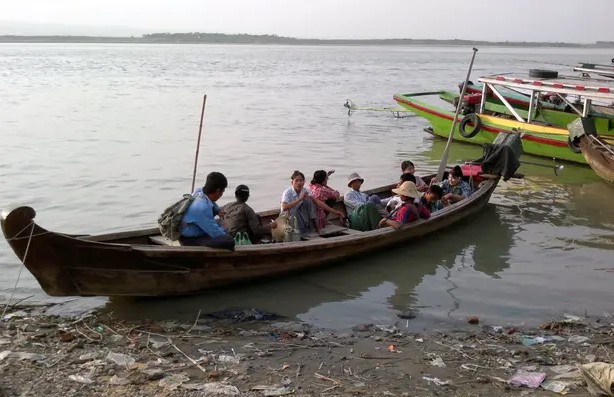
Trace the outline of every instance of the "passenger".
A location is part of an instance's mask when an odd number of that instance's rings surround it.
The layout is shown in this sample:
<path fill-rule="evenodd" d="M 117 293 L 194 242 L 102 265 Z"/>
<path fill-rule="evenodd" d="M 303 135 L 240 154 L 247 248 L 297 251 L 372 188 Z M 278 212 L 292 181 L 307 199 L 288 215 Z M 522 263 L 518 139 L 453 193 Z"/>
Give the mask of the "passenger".
<path fill-rule="evenodd" d="M 415 169 L 413 162 L 406 160 L 401 163 L 401 169 L 402 173 L 406 173 L 411 174 L 415 176 L 416 180 L 415 184 L 416 184 L 417 189 L 422 192 L 427 190 L 428 186 L 419 176 L 414 175 Z"/>
<path fill-rule="evenodd" d="M 443 192 L 442 188 L 438 185 L 431 185 L 423 195 L 421 199 L 421 203 L 428 209 L 431 214 L 435 212 L 444 208 L 441 200 L 443 196 Z"/>
<path fill-rule="evenodd" d="M 471 189 L 468 183 L 462 180 L 463 175 L 461 167 L 457 165 L 453 169 L 448 175 L 448 179 L 443 181 L 441 185 L 444 194 L 441 200 L 444 206 L 447 206 L 469 197 L 471 193 Z"/>
<path fill-rule="evenodd" d="M 233 238 L 238 233 L 247 233 L 252 243 L 257 243 L 267 234 L 273 229 L 277 227 L 277 223 L 273 222 L 262 226 L 260 218 L 250 206 L 246 203 L 250 195 L 249 187 L 245 185 L 239 185 L 235 190 L 235 195 L 236 201 L 225 205 L 221 208 L 222 218 L 222 225 Z"/>
<path fill-rule="evenodd" d="M 348 178 L 348 186 L 350 190 L 344 194 L 344 202 L 350 223 L 350 228 L 362 231 L 367 231 L 376 229 L 381 219 L 380 210 L 381 201 L 378 196 L 374 195 L 370 196 L 360 191 L 361 186 L 365 181 L 356 173 L 351 173 Z"/>
<path fill-rule="evenodd" d="M 430 211 L 424 206 L 420 200 L 416 203 L 413 201 L 421 198 L 422 194 L 417 190 L 416 185 L 412 182 L 404 182 L 399 188 L 392 190 L 401 197 L 403 204 L 387 218 L 383 219 L 379 223 L 379 227 L 383 227 L 390 226 L 398 230 L 403 225 L 419 219 L 419 218 L 426 219 L 430 218 Z"/>
<path fill-rule="evenodd" d="M 335 170 L 332 170 L 327 172 L 323 170 L 319 170 L 314 172 L 313 178 L 308 189 L 313 197 L 327 204 L 328 206 L 333 207 L 340 196 L 339 192 L 329 187 L 327 184 L 329 177 Z M 326 214 L 323 208 L 318 207 L 316 210 L 316 220 L 319 228 L 324 228 L 326 224 Z M 342 222 L 345 216 L 341 213 L 339 212 Z"/>
<path fill-rule="evenodd" d="M 320 228 L 317 223 L 316 207 L 319 207 L 330 212 L 336 213 L 343 218 L 344 216 L 342 212 L 333 209 L 320 200 L 312 196 L 310 192 L 304 186 L 305 179 L 304 174 L 295 170 L 291 177 L 292 186 L 285 190 L 282 195 L 281 205 L 282 213 L 286 213 L 290 217 L 294 216 L 297 221 L 297 227 L 301 233 L 319 232 Z"/>
<path fill-rule="evenodd" d="M 234 249 L 235 244 L 234 239 L 215 221 L 215 216 L 219 214 L 220 209 L 216 203 L 222 196 L 228 184 L 226 177 L 222 174 L 218 172 L 212 172 L 207 175 L 205 186 L 201 189 L 196 189 L 193 195 L 195 198 L 183 216 L 182 220 L 180 241 L 181 245 L 190 246 L 204 246 L 227 249 Z"/>
<path fill-rule="evenodd" d="M 389 214 L 396 209 L 403 203 L 399 195 L 393 195 L 393 196 L 381 200 L 382 204 L 385 205 L 385 209 L 388 215 Z M 415 183 L 416 179 L 413 174 L 405 173 L 407 174 L 401 174 L 400 179 L 396 186 L 398 189 L 405 181 L 410 181 Z"/>

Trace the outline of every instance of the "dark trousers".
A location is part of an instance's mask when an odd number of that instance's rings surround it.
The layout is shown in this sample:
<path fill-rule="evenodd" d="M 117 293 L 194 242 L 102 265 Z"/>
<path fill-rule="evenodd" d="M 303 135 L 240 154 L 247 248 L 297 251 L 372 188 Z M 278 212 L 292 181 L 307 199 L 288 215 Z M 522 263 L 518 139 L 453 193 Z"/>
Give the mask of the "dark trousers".
<path fill-rule="evenodd" d="M 181 246 L 203 246 L 222 249 L 234 250 L 235 246 L 235 240 L 230 236 L 226 235 L 213 239 L 208 236 L 194 237 L 182 237 L 179 239 Z"/>

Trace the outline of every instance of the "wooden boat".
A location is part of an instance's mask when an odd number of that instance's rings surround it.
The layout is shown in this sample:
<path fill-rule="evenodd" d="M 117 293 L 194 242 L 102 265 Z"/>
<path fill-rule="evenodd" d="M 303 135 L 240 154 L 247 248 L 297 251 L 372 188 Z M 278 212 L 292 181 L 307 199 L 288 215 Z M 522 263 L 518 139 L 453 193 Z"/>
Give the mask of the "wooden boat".
<path fill-rule="evenodd" d="M 458 117 L 455 129 L 454 139 L 461 142 L 480 145 L 493 142 L 495 138 L 500 132 L 509 131 L 514 129 L 523 131 L 521 138 L 524 153 L 539 156 L 586 164 L 584 157 L 579 153 L 572 152 L 568 145 L 568 132 L 565 128 L 533 125 L 530 130 L 524 128 L 526 124 L 518 121 L 482 113 L 478 113 L 481 126 L 479 130 L 473 135 L 466 137 L 460 133 L 460 125 L 464 117 L 462 115 Z M 433 105 L 423 100 L 421 97 L 439 95 L 441 92 L 428 92 L 424 93 L 397 94 L 393 97 L 400 105 L 429 121 L 434 135 L 445 139 L 449 136 L 455 113 L 445 108 Z"/>
<path fill-rule="evenodd" d="M 579 150 L 585 158 L 587 162 L 599 177 L 611 183 L 614 183 L 614 147 L 595 132 L 594 122 L 589 118 L 579 118 L 568 126 L 570 140 Z"/>
<path fill-rule="evenodd" d="M 47 294 L 55 296 L 163 296 L 193 294 L 220 287 L 312 269 L 354 256 L 363 255 L 390 246 L 415 242 L 417 238 L 444 232 L 451 225 L 467 220 L 485 208 L 500 178 L 496 175 L 486 175 L 469 198 L 433 214 L 432 218 L 405 225 L 399 230 L 385 228 L 362 232 L 334 225 L 320 236 L 297 242 L 262 244 L 239 246 L 233 251 L 203 247 L 173 246 L 161 237 L 157 228 L 99 235 L 76 236 L 50 231 L 35 223 L 35 209 L 25 206 L 1 213 L 0 222 L 5 237 L 14 251 Z M 393 184 L 368 191 L 369 194 L 390 195 Z M 264 222 L 275 219 L 279 209 L 260 213 Z M 337 202 L 338 208 L 343 208 L 343 202 Z"/>
<path fill-rule="evenodd" d="M 605 82 L 578 80 L 566 78 L 556 79 L 524 78 L 507 75 L 500 76 L 488 76 L 478 79 L 482 84 L 483 90 L 479 105 L 474 111 L 457 120 L 457 129 L 454 136 L 460 141 L 477 144 L 491 143 L 498 133 L 505 131 L 515 131 L 521 135 L 524 153 L 585 164 L 586 160 L 579 151 L 574 151 L 570 144 L 568 132 L 564 125 L 552 125 L 536 119 L 537 109 L 536 103 L 541 92 L 548 92 L 556 95 L 576 112 L 564 120 L 570 122 L 579 117 L 586 117 L 595 106 L 595 102 L 614 101 L 614 84 Z M 394 99 L 401 106 L 428 120 L 435 135 L 448 138 L 454 116 L 454 112 L 430 104 L 420 100 L 422 96 L 435 95 L 441 96 L 443 91 L 394 95 Z M 510 104 L 500 91 L 501 88 L 524 90 L 530 92 L 529 106 L 526 111 L 521 111 Z M 606 118 L 593 118 L 602 138 L 609 144 L 614 143 L 614 120 Z M 488 110 L 487 101 L 488 95 L 486 91 L 497 97 L 509 114 Z M 583 100 L 582 110 L 567 99 L 566 95 L 577 96 Z"/>

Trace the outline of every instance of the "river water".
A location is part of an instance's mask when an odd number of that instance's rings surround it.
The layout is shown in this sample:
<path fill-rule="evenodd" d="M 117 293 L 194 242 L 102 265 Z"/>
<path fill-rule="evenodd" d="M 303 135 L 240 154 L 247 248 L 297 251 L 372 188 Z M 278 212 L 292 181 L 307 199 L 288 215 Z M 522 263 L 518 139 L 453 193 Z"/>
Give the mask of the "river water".
<path fill-rule="evenodd" d="M 462 47 L 433 47 L 170 45 L 41 44 L 0 44 L 0 135 L 2 139 L 0 209 L 13 204 L 29 204 L 38 211 L 37 222 L 48 229 L 70 233 L 96 233 L 153 226 L 160 212 L 190 187 L 202 96 L 208 94 L 198 172 L 199 185 L 209 170 L 225 172 L 231 184 L 221 203 L 228 201 L 236 185 L 246 182 L 252 190 L 251 205 L 258 210 L 275 208 L 294 168 L 309 175 L 316 169 L 337 169 L 329 183 L 343 192 L 347 173 L 358 171 L 365 179 L 367 188 L 397 180 L 401 160 L 412 159 L 420 174 L 435 170 L 445 144 L 422 131 L 428 122 L 416 117 L 396 118 L 385 112 L 357 112 L 349 118 L 343 104 L 348 97 L 360 106 L 393 106 L 393 93 L 452 89 L 464 78 L 472 50 Z M 589 168 L 567 164 L 560 177 L 544 167 L 522 166 L 527 179 L 502 183 L 485 212 L 459 226 L 412 244 L 317 272 L 197 296 L 169 299 L 60 299 L 47 297 L 27 270 L 22 273 L 12 300 L 27 298 L 29 303 L 64 302 L 58 311 L 70 313 L 102 305 L 121 316 L 187 320 L 202 312 L 234 307 L 255 307 L 335 329 L 368 322 L 394 323 L 398 313 L 413 310 L 417 315 L 411 325 L 424 328 L 461 322 L 469 314 L 491 323 L 533 323 L 565 313 L 602 314 L 612 310 L 614 273 L 612 254 L 614 247 L 614 187 L 599 180 Z M 605 50 L 545 48 L 488 48 L 479 49 L 472 77 L 489 73 L 521 71 L 540 66 L 566 71 L 578 61 L 608 62 L 612 54 Z M 21 265 L 3 238 L 0 242 L 0 293 L 5 301 L 11 296 Z M 466 160 L 480 157 L 481 148 L 456 144 L 449 160 Z"/>

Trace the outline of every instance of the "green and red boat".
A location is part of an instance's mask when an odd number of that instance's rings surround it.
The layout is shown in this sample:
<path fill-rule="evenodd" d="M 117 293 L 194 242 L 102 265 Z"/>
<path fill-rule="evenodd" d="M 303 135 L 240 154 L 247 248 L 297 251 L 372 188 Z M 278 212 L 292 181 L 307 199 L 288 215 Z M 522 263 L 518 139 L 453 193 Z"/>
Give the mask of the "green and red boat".
<path fill-rule="evenodd" d="M 614 84 L 581 79 L 521 78 L 505 75 L 483 77 L 478 80 L 482 83 L 482 94 L 474 112 L 458 117 L 454 137 L 459 141 L 476 144 L 491 143 L 500 132 L 515 132 L 521 135 L 524 152 L 528 154 L 587 164 L 579 148 L 570 141 L 566 125 L 582 116 L 587 117 L 595 105 L 608 107 L 608 101 L 614 101 Z M 402 107 L 430 121 L 434 135 L 446 138 L 449 136 L 455 112 L 424 102 L 425 96 L 447 96 L 446 91 L 432 92 L 394 95 L 394 100 Z M 614 144 L 614 119 L 605 118 L 594 118 L 596 130 L 607 144 Z M 540 93 L 547 93 L 561 99 L 574 113 L 551 109 L 539 108 Z M 529 92 L 526 109 L 513 106 L 500 91 L 503 87 L 509 90 L 525 90 Z M 582 100 L 582 109 L 567 100 L 566 95 L 576 96 Z M 489 96 L 496 97 L 500 104 L 487 100 Z M 556 123 L 546 118 L 556 116 Z"/>

